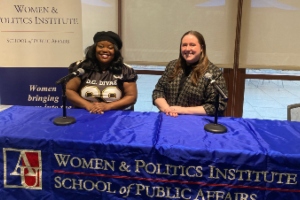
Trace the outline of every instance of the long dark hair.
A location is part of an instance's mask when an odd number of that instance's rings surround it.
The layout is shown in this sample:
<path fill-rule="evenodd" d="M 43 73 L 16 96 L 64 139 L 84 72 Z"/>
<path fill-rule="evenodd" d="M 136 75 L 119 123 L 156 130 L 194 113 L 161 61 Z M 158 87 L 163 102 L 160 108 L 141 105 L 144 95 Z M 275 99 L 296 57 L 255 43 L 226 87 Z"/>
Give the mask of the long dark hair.
<path fill-rule="evenodd" d="M 192 83 L 194 86 L 197 85 L 198 81 L 199 81 L 200 77 L 202 77 L 207 69 L 208 68 L 209 60 L 206 53 L 206 46 L 204 38 L 202 34 L 196 31 L 192 31 L 192 30 L 185 33 L 184 34 L 181 38 L 180 43 L 179 53 L 179 57 L 175 65 L 174 71 L 173 74 L 170 75 L 170 80 L 174 80 L 177 75 L 188 66 L 185 59 L 183 57 L 181 53 L 181 51 L 182 39 L 187 35 L 193 35 L 197 38 L 200 45 L 201 45 L 202 51 L 200 55 L 199 61 L 197 62 L 192 71 L 191 77 Z"/>
<path fill-rule="evenodd" d="M 100 64 L 96 57 L 96 48 L 97 44 L 95 42 L 93 45 L 89 46 L 85 49 L 85 55 L 86 53 L 85 60 L 80 64 L 82 65 L 81 67 L 88 70 L 98 70 Z M 113 44 L 114 48 L 115 54 L 114 52 L 114 57 L 108 69 L 110 71 L 114 74 L 122 74 L 123 58 L 120 51 L 117 46 L 117 45 Z"/>

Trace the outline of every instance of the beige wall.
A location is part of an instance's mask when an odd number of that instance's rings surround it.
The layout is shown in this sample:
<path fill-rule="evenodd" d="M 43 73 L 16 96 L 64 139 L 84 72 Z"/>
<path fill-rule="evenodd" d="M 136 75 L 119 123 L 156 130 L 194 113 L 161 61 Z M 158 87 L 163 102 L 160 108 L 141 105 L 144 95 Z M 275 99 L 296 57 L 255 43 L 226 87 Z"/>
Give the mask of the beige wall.
<path fill-rule="evenodd" d="M 196 30 L 203 34 L 206 41 L 208 55 L 211 61 L 224 67 L 232 67 L 233 63 L 235 33 L 237 9 L 237 0 L 226 1 L 226 3 L 219 5 L 210 4 L 206 1 L 192 0 L 153 0 L 149 1 L 145 0 L 127 0 L 122 2 L 123 6 L 122 15 L 122 29 L 124 44 L 123 54 L 127 62 L 153 63 L 165 63 L 171 60 L 178 58 L 179 52 L 180 39 L 183 34 L 190 30 Z"/>
<path fill-rule="evenodd" d="M 86 47 L 92 44 L 92 36 L 99 31 L 110 31 L 118 32 L 118 22 L 122 25 L 121 31 L 124 45 L 122 51 L 126 63 L 152 64 L 164 64 L 178 57 L 180 38 L 187 30 L 196 30 L 203 34 L 206 40 L 209 59 L 220 67 L 233 68 L 238 0 L 124 0 L 89 0 L 41 1 L 25 0 L 0 0 L 0 17 L 2 21 L 0 25 L 0 66 L 51 66 L 56 67 L 65 66 L 76 60 L 82 59 Z M 298 36 L 300 31 L 300 0 L 275 0 L 253 1 L 249 0 L 243 2 L 243 7 L 240 55 L 239 65 L 244 68 L 300 69 L 300 40 Z M 59 25 L 41 24 L 21 24 L 3 23 L 3 18 L 19 17 L 24 18 L 32 18 L 37 17 L 52 17 L 76 19 L 76 24 Z M 55 8 L 58 13 L 53 12 L 43 13 L 20 13 L 16 11 L 15 5 L 24 5 L 30 7 L 46 7 Z M 43 41 L 50 39 L 66 41 L 70 43 L 55 44 L 47 42 L 42 42 L 33 44 L 19 42 L 15 43 L 13 39 L 24 39 L 28 40 L 37 39 Z M 122 6 L 120 23 L 118 21 L 118 5 L 120 1 Z"/>
<path fill-rule="evenodd" d="M 285 69 L 300 69 L 300 41 L 299 37 L 300 29 L 300 25 L 299 21 L 300 17 L 300 0 L 274 1 L 268 0 L 270 1 L 259 1 L 255 4 L 250 1 L 244 1 L 242 24 L 241 44 L 240 67 L 247 68 L 262 68 Z"/>

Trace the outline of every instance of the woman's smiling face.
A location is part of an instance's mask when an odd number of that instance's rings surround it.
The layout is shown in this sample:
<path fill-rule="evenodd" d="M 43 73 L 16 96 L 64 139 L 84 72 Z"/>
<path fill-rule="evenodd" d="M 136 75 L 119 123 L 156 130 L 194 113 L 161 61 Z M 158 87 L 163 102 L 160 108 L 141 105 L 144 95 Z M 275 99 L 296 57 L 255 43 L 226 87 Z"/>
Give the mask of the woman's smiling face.
<path fill-rule="evenodd" d="M 200 59 L 200 57 L 202 50 L 201 46 L 196 36 L 192 35 L 193 34 L 188 34 L 182 38 L 181 45 L 181 54 L 184 59 L 185 59 L 187 64 L 192 64 L 196 62 Z"/>
<path fill-rule="evenodd" d="M 110 64 L 111 62 L 114 58 L 115 53 L 114 44 L 108 41 L 99 41 L 96 46 L 96 57 L 100 63 L 105 64 Z"/>

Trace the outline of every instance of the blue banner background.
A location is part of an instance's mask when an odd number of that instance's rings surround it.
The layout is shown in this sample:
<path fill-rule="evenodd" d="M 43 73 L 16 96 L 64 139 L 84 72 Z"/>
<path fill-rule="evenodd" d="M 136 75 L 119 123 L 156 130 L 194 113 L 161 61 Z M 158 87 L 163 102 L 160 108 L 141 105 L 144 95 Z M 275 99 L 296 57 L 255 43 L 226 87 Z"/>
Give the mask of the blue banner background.
<path fill-rule="evenodd" d="M 0 83 L 0 104 L 7 105 L 25 105 L 30 106 L 51 107 L 55 107 L 60 108 L 62 105 L 62 85 L 56 85 L 55 82 L 62 77 L 68 74 L 68 68 L 45 68 L 47 67 L 38 68 L 16 67 L 17 68 L 5 67 L 0 67 L 0 72 L 1 76 Z M 46 88 L 53 88 L 57 91 L 33 91 L 30 86 L 36 86 Z M 45 102 L 40 101 L 43 99 L 34 100 L 33 102 L 33 97 L 45 98 Z M 55 101 L 58 100 L 58 102 Z"/>

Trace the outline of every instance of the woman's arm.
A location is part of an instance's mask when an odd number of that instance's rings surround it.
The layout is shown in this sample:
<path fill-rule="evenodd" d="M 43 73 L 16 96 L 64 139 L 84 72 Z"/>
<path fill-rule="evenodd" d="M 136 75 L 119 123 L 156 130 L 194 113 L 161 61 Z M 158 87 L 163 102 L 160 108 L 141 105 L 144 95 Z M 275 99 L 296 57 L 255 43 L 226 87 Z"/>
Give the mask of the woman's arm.
<path fill-rule="evenodd" d="M 94 106 L 93 103 L 90 102 L 81 97 L 78 92 L 79 87 L 81 83 L 81 81 L 79 77 L 76 77 L 72 79 L 66 84 L 66 95 L 68 99 L 73 105 L 77 107 L 84 108 L 89 111 L 91 111 L 92 110 Z"/>
<path fill-rule="evenodd" d="M 178 114 L 185 114 L 202 115 L 206 115 L 206 112 L 203 106 L 188 107 L 176 106 L 169 106 L 169 105 L 164 98 L 157 98 L 154 102 L 156 106 L 157 106 L 160 111 L 166 113 L 167 115 L 174 116 L 178 116 Z"/>
<path fill-rule="evenodd" d="M 174 66 L 177 60 L 172 60 L 174 61 L 169 62 L 165 69 L 163 73 L 156 84 L 154 89 L 152 93 L 152 99 L 153 105 L 157 106 L 160 111 L 162 111 L 166 108 L 170 106 L 169 105 L 166 100 L 167 99 L 165 93 L 166 88 L 168 84 L 168 79 L 169 75 L 173 69 Z"/>
<path fill-rule="evenodd" d="M 205 115 L 207 114 L 203 106 L 186 107 L 178 106 L 171 106 L 170 109 L 179 114 L 184 114 L 201 115 Z"/>
<path fill-rule="evenodd" d="M 158 109 L 163 112 L 170 107 L 166 100 L 164 99 L 166 98 L 158 98 L 154 100 L 155 107 L 156 105 Z"/>
<path fill-rule="evenodd" d="M 206 115 L 206 112 L 203 106 L 188 107 L 176 106 L 170 106 L 164 98 L 157 98 L 154 102 L 156 106 L 157 106 L 160 111 L 165 113 L 168 115 L 173 116 L 175 117 L 179 115 L 177 114 L 187 114 L 202 115 Z"/>
<path fill-rule="evenodd" d="M 164 114 L 172 116 L 177 118 L 178 114 L 182 114 L 178 112 L 178 108 L 176 111 L 174 107 L 174 106 L 169 106 L 169 105 L 165 99 L 163 98 L 158 98 L 156 99 L 155 99 L 154 103 L 160 111 L 166 113 Z M 175 106 L 177 107 L 178 107 L 180 106 Z"/>

